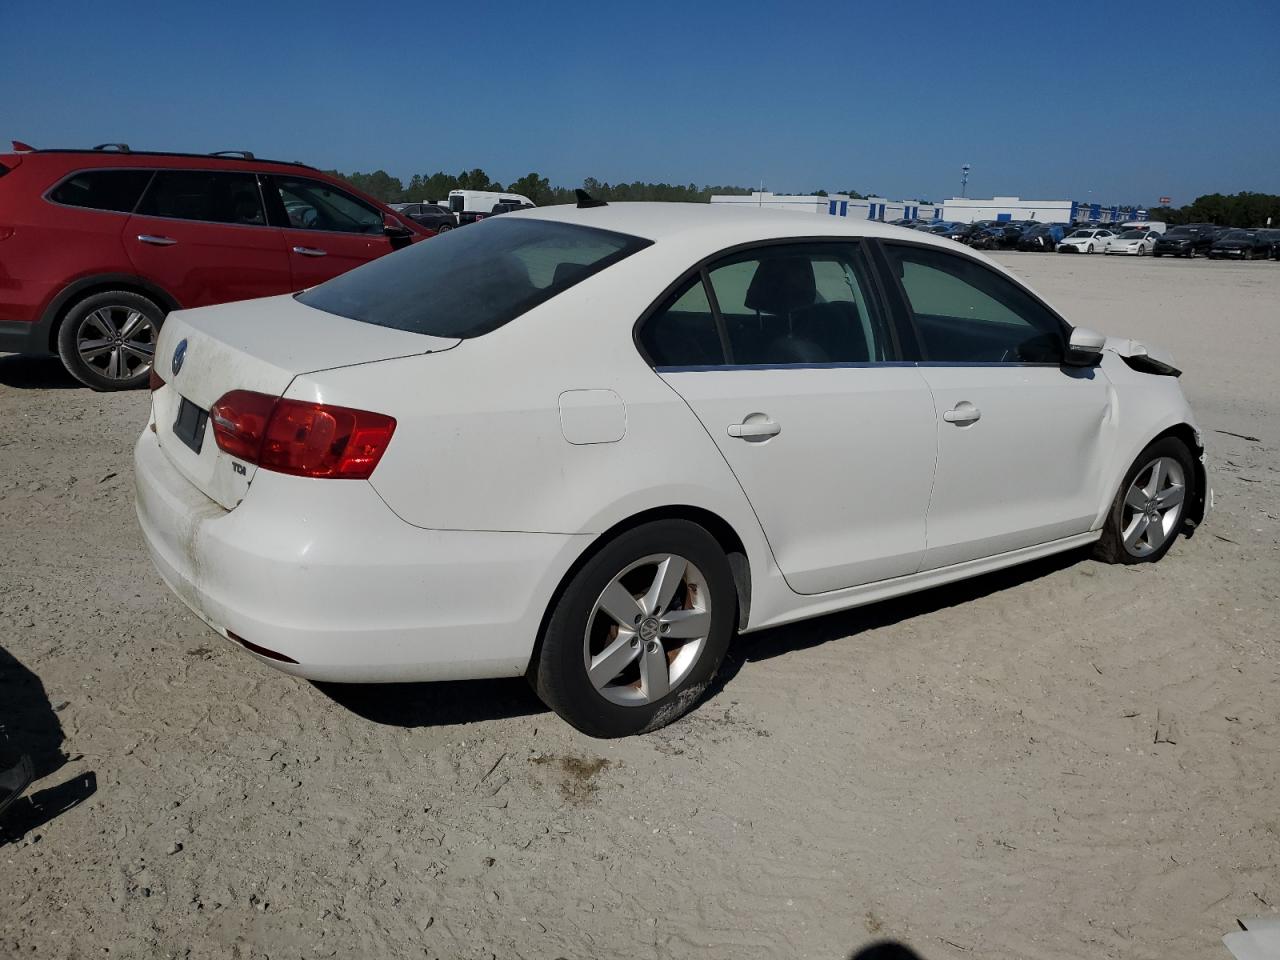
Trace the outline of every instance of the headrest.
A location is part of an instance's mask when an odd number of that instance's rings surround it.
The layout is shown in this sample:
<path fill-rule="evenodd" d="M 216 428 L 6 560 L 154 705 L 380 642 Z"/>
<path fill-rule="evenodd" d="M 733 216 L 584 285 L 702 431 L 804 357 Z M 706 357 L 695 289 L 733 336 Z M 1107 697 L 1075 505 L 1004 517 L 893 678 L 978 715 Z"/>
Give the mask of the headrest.
<path fill-rule="evenodd" d="M 559 287 L 575 283 L 579 276 L 588 270 L 587 265 L 571 262 L 562 262 L 557 265 L 554 272 L 552 282 L 554 286 Z"/>
<path fill-rule="evenodd" d="M 744 303 L 747 309 L 775 315 L 784 315 L 801 308 L 812 305 L 816 298 L 816 284 L 811 262 L 807 258 L 791 256 L 782 256 L 763 260 L 759 263 L 748 289 Z"/>

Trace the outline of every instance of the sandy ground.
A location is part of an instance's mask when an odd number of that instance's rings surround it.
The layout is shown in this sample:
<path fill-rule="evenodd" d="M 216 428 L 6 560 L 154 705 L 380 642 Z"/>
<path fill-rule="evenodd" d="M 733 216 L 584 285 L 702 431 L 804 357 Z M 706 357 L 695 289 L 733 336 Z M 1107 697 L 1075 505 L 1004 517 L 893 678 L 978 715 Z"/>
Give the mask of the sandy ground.
<path fill-rule="evenodd" d="M 1279 407 L 1275 366 L 1280 357 L 1280 263 L 1235 264 L 1020 254 L 1003 258 L 1079 323 L 1168 345 L 1186 369 L 1184 383 L 1207 434 L 1219 507 L 1207 526 L 1156 566 L 1109 568 L 1077 555 L 739 641 L 714 693 L 691 717 L 657 734 L 621 742 L 589 741 L 543 710 L 521 682 L 324 689 L 265 670 L 212 635 L 165 591 L 146 560 L 133 515 L 129 449 L 144 420 L 147 395 L 98 395 L 73 385 L 52 363 L 0 357 L 0 703 L 9 736 L 37 752 L 36 802 L 10 810 L 0 851 L 0 956 L 72 957 L 843 958 L 876 938 L 900 939 L 932 958 L 1226 957 L 1217 939 L 1241 917 L 1280 909 L 1280 668 Z"/>

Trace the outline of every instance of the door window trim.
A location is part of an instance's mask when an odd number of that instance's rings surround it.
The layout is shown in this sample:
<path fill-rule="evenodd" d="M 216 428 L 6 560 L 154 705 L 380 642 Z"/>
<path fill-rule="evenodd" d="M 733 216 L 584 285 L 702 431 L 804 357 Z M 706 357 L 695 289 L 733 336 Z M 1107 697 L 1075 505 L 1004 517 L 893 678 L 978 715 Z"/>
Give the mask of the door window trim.
<path fill-rule="evenodd" d="M 1020 282 L 979 259 L 950 251 L 935 244 L 920 243 L 909 239 L 867 238 L 869 250 L 878 270 L 882 274 L 894 307 L 891 314 L 896 325 L 900 324 L 914 342 L 916 357 L 914 364 L 919 367 L 993 367 L 1003 368 L 1048 367 L 1061 368 L 1064 362 L 1024 361 L 947 361 L 930 359 L 916 324 L 909 297 L 885 247 L 896 246 L 927 250 L 964 260 L 1007 282 L 1013 283 L 1022 293 L 1039 306 L 1057 322 L 1064 361 L 1073 327 L 1055 310 L 1040 297 Z"/>
<path fill-rule="evenodd" d="M 750 241 L 723 248 L 701 259 L 684 271 L 639 315 L 632 328 L 633 345 L 642 359 L 657 373 L 731 371 L 759 371 L 805 369 L 827 369 L 912 366 L 914 361 L 904 361 L 897 328 L 879 279 L 877 265 L 867 250 L 871 238 L 858 236 L 840 237 L 826 235 L 789 237 Z M 640 333 L 647 322 L 670 305 L 672 296 L 695 276 L 699 278 L 709 303 L 726 361 L 733 357 L 727 331 L 709 274 L 711 268 L 719 261 L 744 252 L 781 246 L 809 246 L 824 245 L 851 247 L 868 281 L 868 289 L 864 293 L 871 302 L 872 309 L 878 309 L 885 320 L 889 340 L 885 345 L 889 359 L 877 361 L 818 363 L 790 363 L 699 365 L 677 365 L 667 366 L 655 364 L 640 339 Z"/>

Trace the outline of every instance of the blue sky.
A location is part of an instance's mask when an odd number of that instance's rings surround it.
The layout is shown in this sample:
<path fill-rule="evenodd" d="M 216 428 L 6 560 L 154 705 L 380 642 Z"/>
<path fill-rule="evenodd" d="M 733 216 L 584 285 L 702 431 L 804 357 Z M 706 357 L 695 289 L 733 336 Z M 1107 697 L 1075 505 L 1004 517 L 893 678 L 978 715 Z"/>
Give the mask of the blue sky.
<path fill-rule="evenodd" d="M 968 194 L 1148 203 L 1165 194 L 1180 205 L 1207 191 L 1280 191 L 1280 2 L 1024 2 L 760 3 L 736 0 L 672 3 L 310 3 L 169 0 L 165 3 L 6 0 L 3 13 L 0 137 L 59 147 L 122 140 L 140 148 L 202 151 L 233 148 L 345 170 L 382 168 L 398 176 L 479 166 L 504 183 L 533 170 L 569 187 L 585 178 L 757 185 L 780 191 L 853 188 L 898 197 L 940 198 L 958 193 L 961 164 L 972 164 Z"/>

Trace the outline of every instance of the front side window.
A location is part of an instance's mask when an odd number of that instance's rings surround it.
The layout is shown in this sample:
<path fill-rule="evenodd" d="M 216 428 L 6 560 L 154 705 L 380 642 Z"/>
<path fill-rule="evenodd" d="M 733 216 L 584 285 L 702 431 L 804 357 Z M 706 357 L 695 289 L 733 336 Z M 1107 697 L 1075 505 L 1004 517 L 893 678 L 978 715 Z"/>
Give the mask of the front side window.
<path fill-rule="evenodd" d="M 1065 353 L 1061 323 L 1052 313 L 1016 284 L 972 259 L 942 251 L 887 243 L 884 249 L 899 278 L 910 309 L 925 361 L 968 363 L 1057 363 Z"/>
<path fill-rule="evenodd" d="M 205 171 L 161 170 L 156 173 L 136 212 L 141 215 L 227 224 L 262 225 L 266 223 L 255 175 L 249 173 Z"/>
<path fill-rule="evenodd" d="M 384 216 L 382 212 L 339 189 L 321 181 L 277 176 L 272 180 L 284 206 L 289 226 L 299 229 L 364 234 L 381 234 L 384 230 Z"/>
<path fill-rule="evenodd" d="M 542 220 L 498 218 L 453 231 L 373 261 L 298 295 L 298 301 L 321 310 L 372 324 L 441 337 L 475 337 L 490 332 L 602 270 L 650 245 L 651 241 L 619 233 Z"/>
<path fill-rule="evenodd" d="M 151 170 L 110 169 L 76 173 L 59 184 L 50 192 L 49 198 L 59 204 L 99 210 L 122 212 L 132 212 L 152 176 Z"/>
<path fill-rule="evenodd" d="M 645 322 L 639 334 L 640 343 L 656 366 L 844 364 L 884 361 L 890 356 L 889 338 L 882 315 L 868 295 L 865 271 L 855 243 L 823 243 L 770 245 L 728 257 L 706 268 L 713 302 L 699 276 L 691 279 L 656 313 Z"/>

